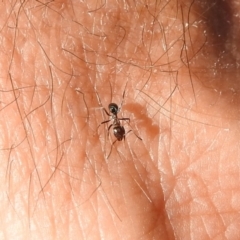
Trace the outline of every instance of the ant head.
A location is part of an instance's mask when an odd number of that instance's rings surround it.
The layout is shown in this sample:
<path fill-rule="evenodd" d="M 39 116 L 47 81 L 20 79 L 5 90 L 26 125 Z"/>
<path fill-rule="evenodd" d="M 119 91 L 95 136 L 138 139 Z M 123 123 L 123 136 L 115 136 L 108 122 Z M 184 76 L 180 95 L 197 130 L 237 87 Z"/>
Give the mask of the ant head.
<path fill-rule="evenodd" d="M 118 105 L 114 103 L 110 103 L 108 107 L 111 114 L 112 113 L 114 115 L 116 115 L 118 112 Z"/>

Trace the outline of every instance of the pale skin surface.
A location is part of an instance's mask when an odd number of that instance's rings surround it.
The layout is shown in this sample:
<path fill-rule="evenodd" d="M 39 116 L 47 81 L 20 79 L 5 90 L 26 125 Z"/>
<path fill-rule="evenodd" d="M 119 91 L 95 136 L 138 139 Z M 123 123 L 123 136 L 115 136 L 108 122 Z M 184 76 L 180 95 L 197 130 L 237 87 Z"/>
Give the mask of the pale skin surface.
<path fill-rule="evenodd" d="M 240 20 L 232 16 L 239 11 L 233 3 L 231 7 L 221 2 L 208 4 L 174 1 L 143 2 L 139 1 L 91 1 L 83 2 L 76 0 L 47 2 L 27 1 L 22 3 L 11 1 L 1 3 L 1 65 L 1 116 L 0 120 L 1 136 L 1 163 L 0 167 L 1 185 L 1 220 L 0 239 L 200 239 L 237 239 L 240 235 L 240 180 L 239 95 L 238 42 L 237 27 Z M 119 117 L 131 118 L 131 126 L 123 122 L 126 130 L 133 129 L 135 134 L 141 137 L 141 142 L 132 132 L 127 134 L 125 142 L 117 142 L 111 147 L 114 140 L 111 129 L 108 137 L 107 124 L 97 127 L 108 118 L 101 108 L 106 108 L 111 101 L 121 104 L 125 90 L 124 100 Z"/>

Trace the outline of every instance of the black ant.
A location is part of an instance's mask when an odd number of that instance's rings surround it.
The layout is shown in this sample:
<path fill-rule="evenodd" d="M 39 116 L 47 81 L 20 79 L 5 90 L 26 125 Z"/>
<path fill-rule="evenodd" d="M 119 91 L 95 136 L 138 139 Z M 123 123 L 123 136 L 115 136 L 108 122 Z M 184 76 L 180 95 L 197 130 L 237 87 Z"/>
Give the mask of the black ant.
<path fill-rule="evenodd" d="M 130 132 L 133 130 L 129 130 L 126 134 L 124 126 L 122 126 L 120 121 L 128 121 L 129 124 L 130 122 L 130 118 L 118 118 L 118 115 L 116 115 L 120 112 L 124 98 L 125 94 L 125 90 L 124 90 L 122 103 L 121 104 L 120 109 L 116 103 L 110 103 L 108 106 L 109 112 L 104 108 L 103 108 L 105 112 L 110 118 L 111 119 L 102 122 L 98 127 L 111 121 L 113 121 L 113 122 L 108 128 L 108 133 L 109 135 L 109 131 L 113 126 L 113 133 L 116 138 L 116 139 L 112 144 L 110 152 L 107 158 L 110 156 L 112 149 L 113 145 L 118 141 L 122 141 L 124 139 L 125 141 L 125 136 Z M 142 139 L 133 132 L 138 139 L 141 140 L 143 140 Z"/>

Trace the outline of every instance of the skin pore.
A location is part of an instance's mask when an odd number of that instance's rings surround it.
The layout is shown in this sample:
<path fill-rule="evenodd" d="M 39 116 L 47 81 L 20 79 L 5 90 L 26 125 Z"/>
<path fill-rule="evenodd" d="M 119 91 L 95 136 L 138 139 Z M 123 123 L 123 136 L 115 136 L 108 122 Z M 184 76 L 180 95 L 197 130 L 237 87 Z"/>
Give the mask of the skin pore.
<path fill-rule="evenodd" d="M 239 129 L 239 55 L 238 48 L 239 38 L 237 30 L 239 9 L 235 1 L 214 0 L 178 1 L 82 1 L 78 0 L 40 1 L 27 1 L 3 1 L 0 6 L 1 16 L 1 65 L 1 113 L 0 125 L 1 135 L 0 197 L 1 201 L 1 239 L 202 239 L 237 239 L 240 234 L 239 225 L 240 198 L 239 169 L 240 146 Z M 111 101 L 122 107 L 118 117 L 131 118 L 130 125 L 122 120 L 127 133 L 125 141 L 113 143 L 115 139 L 110 128 L 108 135 L 107 124 L 98 125 L 109 119 L 103 110 Z M 135 134 L 143 139 L 138 139 Z"/>

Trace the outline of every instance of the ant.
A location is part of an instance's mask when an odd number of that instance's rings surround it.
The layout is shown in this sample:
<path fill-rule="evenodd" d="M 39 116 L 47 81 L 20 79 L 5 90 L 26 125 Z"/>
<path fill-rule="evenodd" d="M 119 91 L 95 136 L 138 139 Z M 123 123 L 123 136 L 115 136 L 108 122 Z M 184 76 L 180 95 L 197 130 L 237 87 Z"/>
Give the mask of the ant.
<path fill-rule="evenodd" d="M 133 130 L 129 130 L 126 134 L 125 129 L 123 125 L 122 126 L 120 121 L 128 121 L 129 125 L 130 123 L 130 118 L 120 118 L 118 117 L 118 113 L 120 112 L 124 98 L 125 94 L 125 90 L 124 89 L 123 98 L 120 108 L 116 103 L 111 103 L 108 105 L 109 113 L 104 107 L 103 109 L 105 112 L 110 118 L 111 119 L 102 122 L 98 127 L 99 127 L 103 124 L 105 124 L 111 121 L 113 121 L 111 125 L 108 128 L 108 135 L 111 128 L 113 128 L 113 133 L 116 138 L 116 139 L 112 144 L 110 152 L 107 158 L 109 157 L 112 151 L 112 148 L 114 144 L 118 141 L 122 141 L 124 139 L 125 141 L 125 136 L 130 132 Z M 142 141 L 142 139 L 133 132 L 136 137 L 140 140 Z"/>

